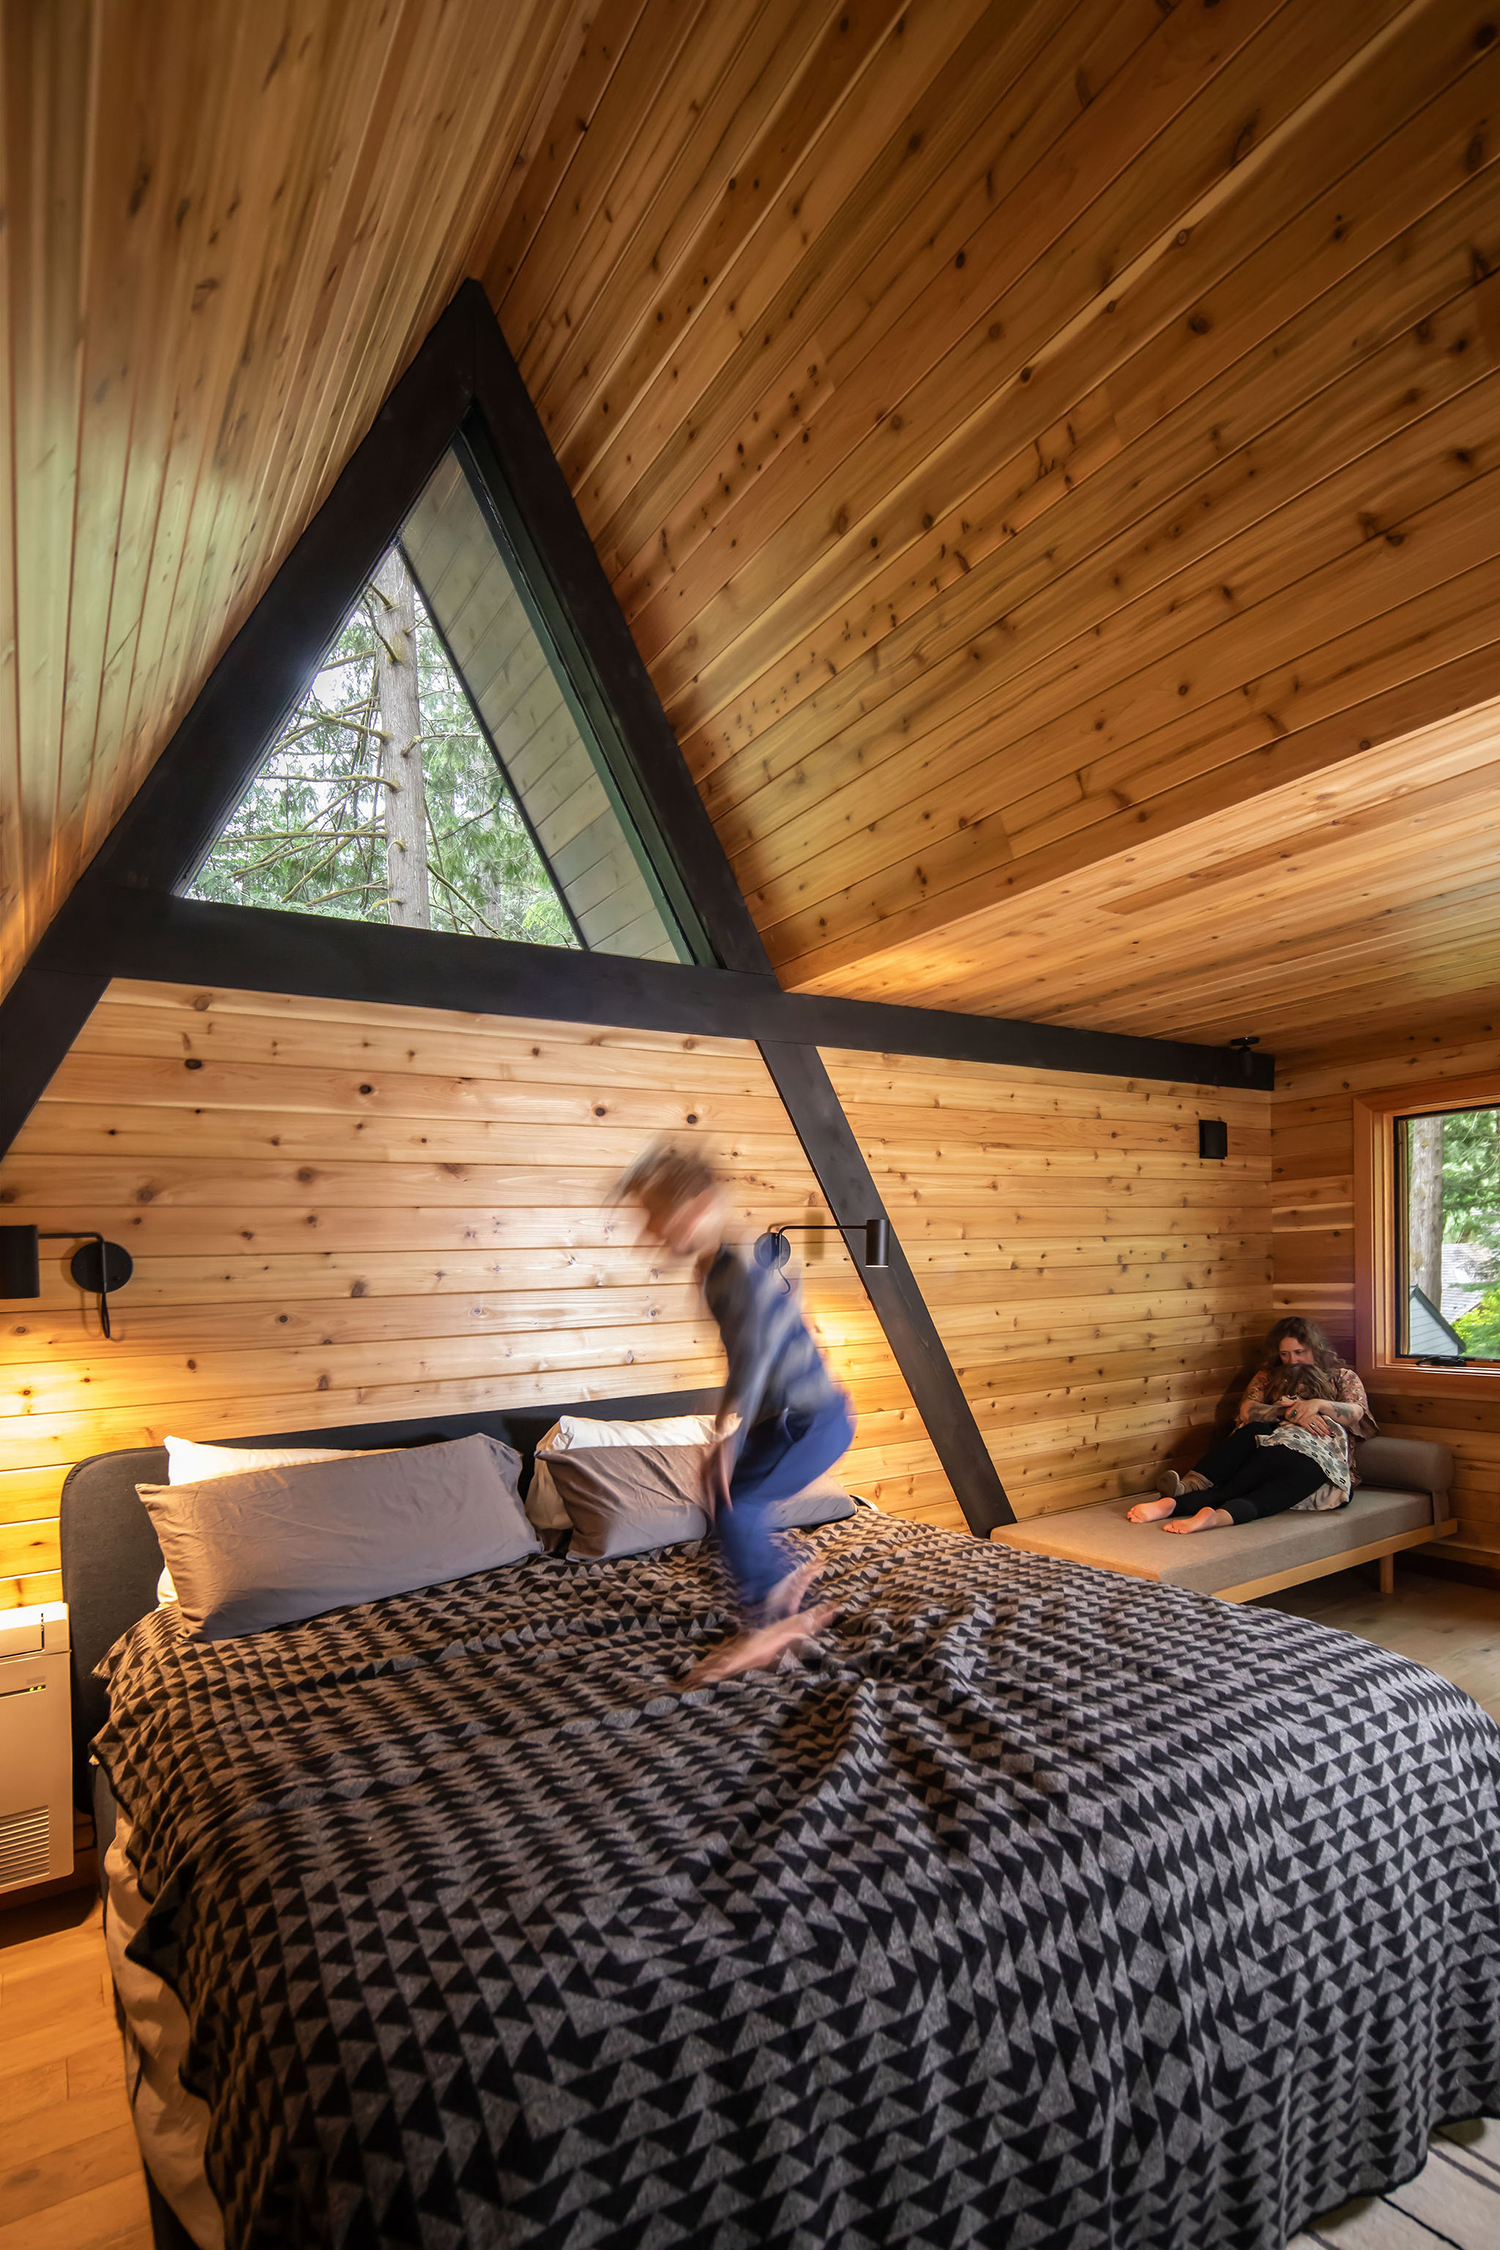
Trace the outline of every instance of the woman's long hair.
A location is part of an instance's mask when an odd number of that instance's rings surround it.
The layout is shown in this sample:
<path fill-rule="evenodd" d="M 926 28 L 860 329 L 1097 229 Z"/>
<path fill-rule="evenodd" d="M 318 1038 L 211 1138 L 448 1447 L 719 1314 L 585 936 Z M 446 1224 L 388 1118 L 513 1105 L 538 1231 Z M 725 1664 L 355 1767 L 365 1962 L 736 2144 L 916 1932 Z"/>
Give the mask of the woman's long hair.
<path fill-rule="evenodd" d="M 1280 1365 L 1280 1345 L 1285 1338 L 1295 1339 L 1312 1352 L 1314 1364 L 1326 1374 L 1340 1370 L 1345 1364 L 1317 1323 L 1299 1316 L 1286 1316 L 1273 1326 L 1266 1339 L 1266 1355 L 1262 1368 L 1268 1374 Z"/>

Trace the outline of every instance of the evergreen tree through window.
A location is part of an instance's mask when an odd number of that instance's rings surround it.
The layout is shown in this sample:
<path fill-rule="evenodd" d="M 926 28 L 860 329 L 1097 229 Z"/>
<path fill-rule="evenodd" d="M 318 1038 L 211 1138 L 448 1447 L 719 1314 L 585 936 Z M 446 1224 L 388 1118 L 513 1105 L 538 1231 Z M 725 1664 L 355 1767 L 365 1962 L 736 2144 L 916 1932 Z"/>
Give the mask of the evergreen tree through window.
<path fill-rule="evenodd" d="M 578 936 L 398 543 L 386 554 L 191 887 L 191 895 L 208 900 L 561 946 L 577 945 Z"/>

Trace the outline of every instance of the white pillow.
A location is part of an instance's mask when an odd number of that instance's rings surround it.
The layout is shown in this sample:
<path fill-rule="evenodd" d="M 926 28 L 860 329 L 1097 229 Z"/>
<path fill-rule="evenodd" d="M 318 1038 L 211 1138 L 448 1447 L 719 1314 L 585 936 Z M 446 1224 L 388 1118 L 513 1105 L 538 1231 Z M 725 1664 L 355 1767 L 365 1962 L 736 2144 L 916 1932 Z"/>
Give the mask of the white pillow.
<path fill-rule="evenodd" d="M 314 1448 L 238 1448 L 198 1443 L 168 1435 L 164 1441 L 168 1457 L 168 1482 L 170 1486 L 194 1483 L 259 1468 L 299 1465 L 344 1457 L 348 1449 Z M 167 1606 L 179 1600 L 169 1568 L 162 1569 L 156 1588 L 157 1607 Z"/>
<path fill-rule="evenodd" d="M 168 1435 L 165 1440 L 169 1466 L 168 1485 L 203 1482 L 211 1478 L 259 1469 L 298 1465 L 348 1457 L 361 1450 L 390 1450 L 300 1447 L 288 1448 L 239 1448 L 193 1442 Z"/>
<path fill-rule="evenodd" d="M 538 1443 L 537 1454 L 610 1446 L 674 1446 L 710 1443 L 715 1427 L 714 1415 L 688 1415 L 641 1421 L 601 1421 L 566 1415 L 560 1418 Z M 732 1418 L 730 1426 L 737 1426 L 737 1418 Z"/>

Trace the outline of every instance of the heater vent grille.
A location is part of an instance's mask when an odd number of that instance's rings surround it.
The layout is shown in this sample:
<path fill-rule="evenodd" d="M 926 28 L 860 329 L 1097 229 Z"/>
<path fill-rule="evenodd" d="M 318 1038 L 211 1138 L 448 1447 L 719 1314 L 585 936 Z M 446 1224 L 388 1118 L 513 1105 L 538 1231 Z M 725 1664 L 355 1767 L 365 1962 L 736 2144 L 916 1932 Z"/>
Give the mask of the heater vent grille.
<path fill-rule="evenodd" d="M 48 1872 L 50 1837 L 49 1806 L 44 1805 L 0 1817 L 0 1889 L 45 1876 Z"/>

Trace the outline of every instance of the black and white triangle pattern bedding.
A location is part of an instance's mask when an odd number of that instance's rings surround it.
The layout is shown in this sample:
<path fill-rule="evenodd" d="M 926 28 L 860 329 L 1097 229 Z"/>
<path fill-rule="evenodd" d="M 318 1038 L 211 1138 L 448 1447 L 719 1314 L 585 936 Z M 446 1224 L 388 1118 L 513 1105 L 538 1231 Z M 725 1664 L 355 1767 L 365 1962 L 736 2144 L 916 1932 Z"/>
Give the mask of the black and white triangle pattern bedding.
<path fill-rule="evenodd" d="M 1279 2250 L 1310 2216 L 1416 2172 L 1431 2124 L 1500 2107 L 1500 1730 L 1453 1685 L 1391 1653 L 1311 1624 L 860 1513 L 816 1535 L 841 1617 L 809 1664 L 680 1695 L 672 1683 L 729 1623 L 713 1561 L 695 1549 L 582 1567 L 545 1559 L 235 1642 L 192 1644 L 167 1610 L 140 1622 L 109 1658 L 114 1709 L 99 1752 L 140 1839 L 142 1887 L 155 1904 L 135 1950 L 181 1992 L 194 2030 L 184 2074 L 211 2106 L 207 2164 L 233 2250 L 292 2245 L 759 2250 L 928 2250 Z"/>

